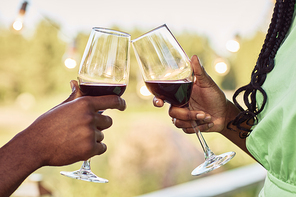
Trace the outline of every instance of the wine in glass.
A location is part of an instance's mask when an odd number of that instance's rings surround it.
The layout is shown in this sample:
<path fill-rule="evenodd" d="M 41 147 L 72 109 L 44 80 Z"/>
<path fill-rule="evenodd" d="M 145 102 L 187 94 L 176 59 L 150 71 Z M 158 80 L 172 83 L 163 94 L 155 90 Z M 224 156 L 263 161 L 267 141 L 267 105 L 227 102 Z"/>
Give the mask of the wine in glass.
<path fill-rule="evenodd" d="M 130 42 L 131 38 L 130 34 L 106 28 L 93 27 L 83 55 L 78 74 L 79 85 L 83 96 L 92 96 L 115 95 L 121 96 L 124 92 L 128 83 L 129 73 L 129 58 Z M 83 162 L 82 166 L 79 170 L 72 172 L 68 172 L 62 171 L 61 174 L 69 177 L 86 181 L 102 183 L 108 183 L 107 179 L 100 178 L 93 173 L 90 168 L 90 159 Z M 98 113 L 103 113 L 103 111 L 99 111 Z"/>
<path fill-rule="evenodd" d="M 149 90 L 157 97 L 174 106 L 183 107 L 189 107 L 188 103 L 190 98 L 194 79 L 193 71 L 188 57 L 174 36 L 165 24 L 133 40 L 132 41 L 132 45 L 146 85 Z M 198 128 L 196 122 L 192 120 L 192 125 L 204 151 L 205 157 L 205 162 L 200 165 L 192 171 L 191 175 L 200 175 L 213 170 L 223 165 L 233 158 L 236 152 L 228 152 L 220 155 L 216 155 L 211 151 Z"/>

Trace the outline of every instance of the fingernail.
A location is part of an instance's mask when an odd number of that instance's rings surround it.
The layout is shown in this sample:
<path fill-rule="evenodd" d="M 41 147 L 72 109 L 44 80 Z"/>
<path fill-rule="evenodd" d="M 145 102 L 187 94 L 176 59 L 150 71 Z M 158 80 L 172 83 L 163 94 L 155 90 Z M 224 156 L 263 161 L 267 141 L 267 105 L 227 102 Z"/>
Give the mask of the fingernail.
<path fill-rule="evenodd" d="M 120 97 L 119 96 L 120 105 L 125 107 L 122 109 L 125 110 L 127 106 L 126 107 L 126 103 L 124 99 Z"/>
<path fill-rule="evenodd" d="M 206 116 L 204 120 L 206 122 L 210 122 L 211 120 L 211 116 Z"/>
<path fill-rule="evenodd" d="M 72 91 L 72 93 L 75 89 L 74 83 L 71 81 L 70 80 L 70 84 Z"/>
<path fill-rule="evenodd" d="M 201 119 L 203 119 L 205 115 L 203 114 L 198 114 L 197 113 L 196 118 L 200 120 Z"/>
<path fill-rule="evenodd" d="M 212 128 L 214 125 L 214 123 L 209 123 L 208 126 L 210 128 Z"/>
<path fill-rule="evenodd" d="M 159 104 L 159 100 L 156 100 L 155 103 L 157 106 Z"/>
<path fill-rule="evenodd" d="M 175 126 L 176 118 L 173 118 L 172 121 Z"/>

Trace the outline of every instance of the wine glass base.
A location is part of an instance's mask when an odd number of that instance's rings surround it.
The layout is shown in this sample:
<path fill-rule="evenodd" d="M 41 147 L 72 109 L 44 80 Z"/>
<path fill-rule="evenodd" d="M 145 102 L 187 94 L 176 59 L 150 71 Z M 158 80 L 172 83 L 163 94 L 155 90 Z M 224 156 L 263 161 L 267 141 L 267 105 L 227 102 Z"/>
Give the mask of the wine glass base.
<path fill-rule="evenodd" d="M 210 157 L 203 163 L 194 169 L 191 173 L 191 175 L 196 176 L 201 175 L 216 169 L 224 165 L 234 157 L 236 153 L 234 152 L 229 152 L 218 155 L 214 155 Z"/>
<path fill-rule="evenodd" d="M 61 171 L 60 174 L 68 177 L 77 179 L 85 181 L 100 183 L 108 183 L 109 181 L 107 179 L 101 178 L 97 176 L 92 172 L 89 170 L 81 170 L 81 169 L 76 171 L 70 172 Z"/>

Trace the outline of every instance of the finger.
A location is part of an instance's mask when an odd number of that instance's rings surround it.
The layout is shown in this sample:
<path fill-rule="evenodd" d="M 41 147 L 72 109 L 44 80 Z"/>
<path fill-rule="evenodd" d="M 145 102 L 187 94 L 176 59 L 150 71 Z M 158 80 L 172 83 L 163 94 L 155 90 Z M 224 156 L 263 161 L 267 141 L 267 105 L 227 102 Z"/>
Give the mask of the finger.
<path fill-rule="evenodd" d="M 176 119 L 174 117 L 173 122 L 173 124 L 178 128 L 190 128 L 190 127 L 199 125 L 208 124 L 203 121 L 197 121 L 199 120 L 193 121 L 194 120 L 187 121 Z"/>
<path fill-rule="evenodd" d="M 170 105 L 169 112 L 169 116 L 173 117 L 171 118 L 176 118 L 180 120 L 205 120 L 206 117 L 209 118 L 203 111 L 192 111 L 187 108 L 182 108 L 171 106 Z"/>
<path fill-rule="evenodd" d="M 190 128 L 191 126 L 191 122 L 193 121 L 187 121 L 179 120 L 175 118 L 173 118 L 173 121 L 172 121 L 174 125 L 178 128 L 183 128 L 181 129 L 186 128 Z"/>
<path fill-rule="evenodd" d="M 82 96 L 82 94 L 79 87 L 78 82 L 74 80 L 71 80 L 70 83 L 72 90 L 72 92 L 70 96 L 64 101 L 51 109 L 52 110 L 64 104 L 77 98 Z"/>
<path fill-rule="evenodd" d="M 153 98 L 153 103 L 155 107 L 163 107 L 164 105 L 164 101 L 163 100 L 156 97 Z"/>
<path fill-rule="evenodd" d="M 105 144 L 101 141 L 104 139 L 104 135 L 103 132 L 98 129 L 95 129 L 94 132 L 94 136 L 95 134 L 94 138 L 92 138 L 94 141 L 88 144 L 90 145 L 89 149 L 91 146 L 91 154 L 87 157 L 89 158 L 94 156 L 95 155 L 99 155 L 104 153 L 105 151 L 106 153 L 107 148 L 106 144 Z"/>
<path fill-rule="evenodd" d="M 101 143 L 99 142 L 103 141 L 104 137 L 104 135 L 102 131 L 98 129 L 96 129 L 95 132 L 95 138 L 96 142 Z"/>
<path fill-rule="evenodd" d="M 112 118 L 108 116 L 103 115 L 96 113 L 94 118 L 95 124 L 97 129 L 102 130 L 104 130 L 112 126 Z"/>
<path fill-rule="evenodd" d="M 65 103 L 73 100 L 77 98 L 82 96 L 82 94 L 77 81 L 75 80 L 71 80 L 70 83 L 72 89 L 72 93 L 71 94 L 63 103 Z"/>
<path fill-rule="evenodd" d="M 195 55 L 193 56 L 192 56 L 191 60 L 191 64 L 193 68 L 194 74 L 196 76 L 202 76 L 204 74 L 204 70 L 203 67 L 202 67 L 200 62 L 197 56 Z"/>
<path fill-rule="evenodd" d="M 206 123 L 208 124 L 204 124 L 197 126 L 193 127 L 193 126 L 185 128 L 182 128 L 182 129 L 185 133 L 190 134 L 198 132 L 198 130 L 202 132 L 206 131 L 210 131 L 210 129 L 215 125 L 212 123 Z"/>
<path fill-rule="evenodd" d="M 215 83 L 212 79 L 207 73 L 204 68 L 201 64 L 197 56 L 195 54 L 191 59 L 191 64 L 193 68 L 194 76 L 195 76 L 194 83 L 200 86 L 201 87 L 214 85 Z"/>
<path fill-rule="evenodd" d="M 101 142 L 95 144 L 97 144 L 95 151 L 96 149 L 96 151 L 95 155 L 99 155 L 104 153 L 105 151 L 106 153 L 107 148 L 106 144 L 105 144 Z"/>
<path fill-rule="evenodd" d="M 118 96 L 113 95 L 109 95 L 107 96 L 86 96 L 82 99 L 88 99 L 89 104 L 95 109 L 95 111 L 110 109 L 117 109 L 121 111 L 125 110 L 126 109 L 126 105 L 125 100 L 121 98 Z"/>

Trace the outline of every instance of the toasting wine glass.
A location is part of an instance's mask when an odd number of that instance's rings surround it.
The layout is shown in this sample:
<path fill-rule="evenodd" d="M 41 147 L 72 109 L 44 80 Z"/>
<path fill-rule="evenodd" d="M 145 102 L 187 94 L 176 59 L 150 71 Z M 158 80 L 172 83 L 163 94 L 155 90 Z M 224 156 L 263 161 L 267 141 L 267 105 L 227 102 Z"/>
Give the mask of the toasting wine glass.
<path fill-rule="evenodd" d="M 116 95 L 121 96 L 124 92 L 128 83 L 129 73 L 129 58 L 130 42 L 131 38 L 130 34 L 110 29 L 105 28 L 93 27 L 88 42 L 83 55 L 78 74 L 79 85 L 83 95 L 90 96 Z M 62 171 L 61 174 L 69 177 L 86 181 L 102 183 L 106 183 L 109 181 L 95 175 L 90 168 L 90 159 L 83 162 L 82 166 L 79 170 L 72 172 L 66 172 Z M 101 113 L 104 111 L 100 111 L 97 113 Z"/>
<path fill-rule="evenodd" d="M 188 103 L 190 98 L 194 77 L 192 68 L 188 57 L 167 26 L 165 24 L 133 40 L 132 41 L 132 45 L 136 55 L 138 63 L 140 66 L 145 83 L 147 87 L 155 96 L 174 106 L 183 107 L 189 107 Z M 211 151 L 197 126 L 196 122 L 192 120 L 192 126 L 195 131 L 203 149 L 205 157 L 205 162 L 200 165 L 192 171 L 191 175 L 200 175 L 213 170 L 223 165 L 233 158 L 236 152 L 228 152 L 220 155 L 216 155 Z"/>

